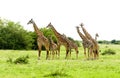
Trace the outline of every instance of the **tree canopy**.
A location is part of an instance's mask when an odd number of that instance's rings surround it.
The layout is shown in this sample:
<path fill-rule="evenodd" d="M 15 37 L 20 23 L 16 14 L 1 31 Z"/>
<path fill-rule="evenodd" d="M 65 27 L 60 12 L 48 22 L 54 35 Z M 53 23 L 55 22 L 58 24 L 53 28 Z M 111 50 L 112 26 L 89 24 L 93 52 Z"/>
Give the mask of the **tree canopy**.
<path fill-rule="evenodd" d="M 32 43 L 34 40 L 33 41 L 32 36 L 29 35 L 30 33 L 23 29 L 23 28 L 19 23 L 15 23 L 9 20 L 7 20 L 3 19 L 5 20 L 0 20 L 0 49 L 30 49 L 32 47 Z"/>

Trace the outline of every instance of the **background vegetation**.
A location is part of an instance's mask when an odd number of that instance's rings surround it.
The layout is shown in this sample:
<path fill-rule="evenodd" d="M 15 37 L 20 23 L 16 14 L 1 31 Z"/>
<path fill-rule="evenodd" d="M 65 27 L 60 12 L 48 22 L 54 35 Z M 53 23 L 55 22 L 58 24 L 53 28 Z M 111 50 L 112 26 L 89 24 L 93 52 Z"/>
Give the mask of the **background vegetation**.
<path fill-rule="evenodd" d="M 17 22 L 16 24 L 15 22 L 5 19 L 0 19 L 0 49 L 15 49 L 13 50 L 28 49 L 26 50 L 35 49 L 33 50 L 37 49 L 37 44 L 36 40 L 37 36 L 36 36 L 35 32 L 25 30 L 22 25 L 19 25 L 21 24 Z M 50 29 L 42 28 L 40 29 L 48 39 L 49 35 L 52 35 L 54 42 L 58 43 L 57 42 L 56 38 L 53 33 Z M 98 41 L 99 44 L 120 44 L 120 40 L 116 40 L 114 39 L 110 41 L 102 40 Z M 81 46 L 81 41 L 76 40 L 72 39 L 74 38 L 68 37 L 69 39 L 74 41 L 78 46 Z M 45 49 L 44 46 L 43 49 Z"/>
<path fill-rule="evenodd" d="M 1 19 L 0 22 L 0 49 L 13 49 L 15 50 L 19 49 L 17 50 L 24 49 L 37 49 L 37 42 L 36 40 L 37 36 L 36 36 L 35 32 L 25 30 L 25 29 L 22 28 L 24 27 L 19 24 L 21 23 L 16 23 L 12 21 L 4 19 Z M 44 35 L 48 38 L 50 34 L 51 36 L 52 34 L 52 37 L 54 41 L 54 42 L 58 43 L 57 42 L 56 38 L 53 33 L 50 29 L 42 28 L 39 30 L 42 31 Z M 76 42 L 74 39 L 70 37 L 67 37 L 70 39 L 74 41 L 78 44 L 79 47 L 80 45 L 79 41 L 76 40 Z M 44 50 L 44 47 L 43 48 Z"/>

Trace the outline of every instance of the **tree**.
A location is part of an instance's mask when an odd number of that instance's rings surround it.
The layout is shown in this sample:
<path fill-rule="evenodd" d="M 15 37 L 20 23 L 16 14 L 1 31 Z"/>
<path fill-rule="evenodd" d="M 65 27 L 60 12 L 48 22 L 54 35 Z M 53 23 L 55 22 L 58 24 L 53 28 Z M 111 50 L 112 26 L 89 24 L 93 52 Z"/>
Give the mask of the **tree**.
<path fill-rule="evenodd" d="M 40 31 L 42 31 L 44 35 L 48 38 L 50 37 L 48 36 L 52 36 L 53 41 L 56 43 L 57 43 L 57 41 L 56 37 L 51 29 L 43 28 L 41 28 Z"/>
<path fill-rule="evenodd" d="M 34 41 L 33 40 L 31 36 L 28 34 L 30 33 L 23 29 L 23 28 L 19 23 L 15 23 L 9 20 L 4 20 L 6 19 L 0 21 L 0 49 L 30 49 L 32 47 L 32 43 L 30 43 Z"/>
<path fill-rule="evenodd" d="M 114 40 L 111 40 L 112 45 L 113 44 L 117 43 L 116 42 L 115 38 Z"/>

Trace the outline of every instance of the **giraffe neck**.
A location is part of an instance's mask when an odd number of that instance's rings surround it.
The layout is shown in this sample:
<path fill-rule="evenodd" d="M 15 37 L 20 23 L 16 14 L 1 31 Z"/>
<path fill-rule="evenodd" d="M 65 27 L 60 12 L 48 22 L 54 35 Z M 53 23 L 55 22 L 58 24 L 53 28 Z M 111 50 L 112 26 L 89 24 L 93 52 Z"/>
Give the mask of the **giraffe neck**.
<path fill-rule="evenodd" d="M 88 39 L 92 39 L 92 37 L 82 25 L 81 27 L 85 35 Z"/>
<path fill-rule="evenodd" d="M 97 41 L 97 36 L 95 36 L 95 40 Z"/>
<path fill-rule="evenodd" d="M 57 32 L 55 28 L 52 26 L 52 28 L 50 29 L 52 29 L 54 33 L 57 38 L 58 40 L 59 38 L 61 35 L 61 34 Z"/>
<path fill-rule="evenodd" d="M 53 41 L 50 37 L 49 40 L 50 44 L 54 43 L 53 42 Z"/>
<path fill-rule="evenodd" d="M 33 23 L 34 30 L 38 36 L 43 35 L 43 34 L 39 29 L 35 23 Z"/>
<path fill-rule="evenodd" d="M 98 45 L 96 40 L 93 38 L 92 37 L 82 25 L 81 27 L 84 33 L 87 38 L 87 39 L 91 40 L 95 47 Z"/>
<path fill-rule="evenodd" d="M 77 31 L 82 40 L 84 41 L 88 40 L 80 31 L 78 28 Z"/>

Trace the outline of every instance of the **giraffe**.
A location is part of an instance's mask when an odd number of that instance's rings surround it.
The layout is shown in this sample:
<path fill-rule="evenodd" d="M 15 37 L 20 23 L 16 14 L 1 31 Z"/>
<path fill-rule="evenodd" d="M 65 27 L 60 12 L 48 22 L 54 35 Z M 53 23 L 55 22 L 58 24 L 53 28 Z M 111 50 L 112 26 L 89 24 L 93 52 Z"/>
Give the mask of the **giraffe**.
<path fill-rule="evenodd" d="M 96 33 L 95 35 L 95 39 L 97 42 L 97 37 L 99 37 L 98 33 Z"/>
<path fill-rule="evenodd" d="M 55 43 L 54 42 L 52 39 L 52 36 L 49 36 L 49 40 L 50 46 L 49 47 L 50 51 L 50 55 L 52 55 L 52 59 L 54 59 L 54 55 L 56 55 L 57 57 L 58 52 L 57 54 L 58 49 L 58 45 Z"/>
<path fill-rule="evenodd" d="M 99 47 L 97 41 L 93 38 L 92 37 L 83 26 L 84 26 L 82 22 L 80 25 L 85 35 L 88 39 L 92 41 L 93 45 L 93 49 L 94 59 L 98 59 L 99 57 Z"/>
<path fill-rule="evenodd" d="M 41 49 L 42 45 L 45 46 L 46 52 L 47 52 L 46 55 L 46 59 L 49 59 L 49 40 L 44 36 L 43 32 L 40 31 L 37 26 L 33 19 L 32 19 L 26 24 L 33 24 L 34 30 L 35 31 L 37 35 L 37 39 L 38 51 L 38 60 L 40 60 L 41 53 Z"/>
<path fill-rule="evenodd" d="M 68 39 L 66 35 L 64 33 L 63 35 L 66 40 L 67 41 L 68 41 L 70 48 L 70 57 L 71 55 L 71 49 L 74 49 L 76 52 L 76 57 L 78 60 L 78 53 L 79 53 L 77 44 L 75 44 L 72 40 Z"/>
<path fill-rule="evenodd" d="M 84 54 L 85 58 L 87 58 L 86 53 L 86 49 L 88 49 L 88 59 L 91 58 L 92 59 L 92 55 L 93 47 L 93 43 L 88 39 L 87 38 L 87 37 L 83 35 L 80 31 L 78 25 L 76 28 L 78 33 L 82 40 L 82 44 L 84 49 Z M 90 54 L 91 57 L 89 57 L 89 54 Z M 89 52 L 90 52 L 91 53 L 89 53 Z"/>
<path fill-rule="evenodd" d="M 57 39 L 58 47 L 58 55 L 60 58 L 60 46 L 63 45 L 65 47 L 66 51 L 66 55 L 65 59 L 69 58 L 68 57 L 69 49 L 69 44 L 66 40 L 54 27 L 51 23 L 52 22 L 50 22 L 47 27 L 48 28 L 52 29 L 52 30 L 55 35 Z"/>

